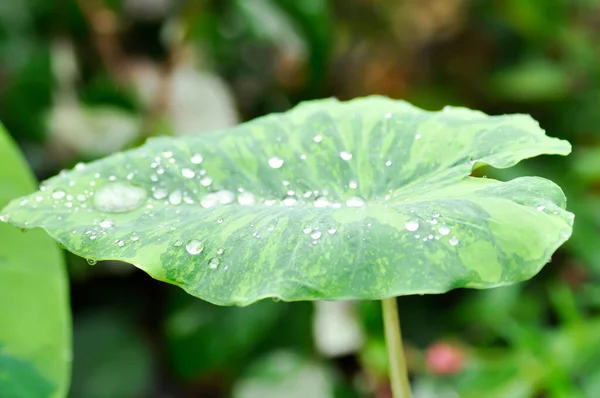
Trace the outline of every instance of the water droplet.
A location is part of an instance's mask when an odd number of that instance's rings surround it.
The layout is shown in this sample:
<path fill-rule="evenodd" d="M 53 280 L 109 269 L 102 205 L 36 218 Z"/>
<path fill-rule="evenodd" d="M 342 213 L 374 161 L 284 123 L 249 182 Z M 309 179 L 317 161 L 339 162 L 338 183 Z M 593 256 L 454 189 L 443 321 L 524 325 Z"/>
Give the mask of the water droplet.
<path fill-rule="evenodd" d="M 320 143 L 323 139 L 324 138 L 320 135 L 316 135 L 317 136 L 314 136 L 313 140 L 315 141 L 313 142 Z"/>
<path fill-rule="evenodd" d="M 282 202 L 284 206 L 292 206 L 296 204 L 297 202 L 296 198 L 293 196 L 288 195 L 288 196 L 285 197 Z"/>
<path fill-rule="evenodd" d="M 365 202 L 363 198 L 357 196 L 353 196 L 346 201 L 346 205 L 349 207 L 361 207 L 365 205 Z"/>
<path fill-rule="evenodd" d="M 305 160 L 306 160 L 307 156 L 306 158 L 306 154 L 301 154 L 300 157 L 300 159 Z"/>
<path fill-rule="evenodd" d="M 195 172 L 192 170 L 188 168 L 183 168 L 181 171 L 182 176 L 186 178 L 191 178 L 195 177 Z"/>
<path fill-rule="evenodd" d="M 87 259 L 88 264 L 93 266 L 94 265 L 97 263 L 97 260 L 90 258 Z"/>
<path fill-rule="evenodd" d="M 438 224 L 438 220 L 434 218 L 435 219 L 430 220 L 430 222 L 433 226 L 434 225 Z"/>
<path fill-rule="evenodd" d="M 421 139 L 422 135 L 421 137 L 421 134 L 416 134 L 415 136 L 415 140 L 417 140 Z"/>
<path fill-rule="evenodd" d="M 182 200 L 182 193 L 181 191 L 177 189 L 169 194 L 169 199 L 168 197 L 169 203 L 171 203 L 173 205 L 177 205 L 181 204 Z"/>
<path fill-rule="evenodd" d="M 168 195 L 168 190 L 164 188 L 160 187 L 162 188 L 156 188 L 153 193 L 153 198 L 158 200 L 166 198 Z"/>
<path fill-rule="evenodd" d="M 405 229 L 411 232 L 412 232 L 416 231 L 419 227 L 419 222 L 414 220 L 412 220 L 405 223 Z"/>
<path fill-rule="evenodd" d="M 357 182 L 355 180 L 351 180 L 349 183 L 349 188 L 352 189 L 356 189 L 357 187 Z"/>
<path fill-rule="evenodd" d="M 212 178 L 208 176 L 204 176 L 200 181 L 200 183 L 201 185 L 206 187 L 211 185 L 212 183 Z"/>
<path fill-rule="evenodd" d="M 147 192 L 142 188 L 128 184 L 118 183 L 111 183 L 103 187 L 94 194 L 94 205 L 99 211 L 111 213 L 117 213 L 128 212 L 137 209 L 143 205 L 147 197 Z"/>
<path fill-rule="evenodd" d="M 444 225 L 441 225 L 438 230 L 441 235 L 444 236 L 449 234 L 450 232 L 450 228 Z"/>
<path fill-rule="evenodd" d="M 52 194 L 52 198 L 55 199 L 61 199 L 65 197 L 66 196 L 66 192 L 62 190 L 58 189 L 60 190 L 55 190 Z"/>
<path fill-rule="evenodd" d="M 220 191 L 206 195 L 200 202 L 203 207 L 208 208 L 214 207 L 220 205 L 225 205 L 230 203 L 235 200 L 235 195 L 232 191 L 224 190 Z"/>
<path fill-rule="evenodd" d="M 385 116 L 386 119 L 390 119 L 392 116 L 392 114 L 390 113 L 386 113 Z"/>
<path fill-rule="evenodd" d="M 125 244 L 126 243 L 122 240 L 119 240 L 117 243 L 117 244 L 119 247 L 123 247 Z"/>
<path fill-rule="evenodd" d="M 130 240 L 134 242 L 139 241 L 140 237 L 136 235 L 132 235 L 130 238 Z"/>
<path fill-rule="evenodd" d="M 314 207 L 319 208 L 325 207 L 329 205 L 329 202 L 326 197 L 322 196 L 316 197 L 313 203 Z"/>
<path fill-rule="evenodd" d="M 204 248 L 204 244 L 201 241 L 197 240 L 192 240 L 186 244 L 186 250 L 189 254 L 193 255 L 196 255 L 202 252 Z"/>
<path fill-rule="evenodd" d="M 537 205 L 537 210 L 539 211 L 543 211 L 545 208 L 545 206 L 543 205 L 539 205 L 538 207 Z"/>
<path fill-rule="evenodd" d="M 216 255 L 222 255 L 224 253 L 225 249 L 223 248 L 218 248 L 216 253 L 218 254 Z"/>
<path fill-rule="evenodd" d="M 248 192 L 243 192 L 238 195 L 238 203 L 241 205 L 253 205 L 256 203 L 256 199 L 254 195 L 252 193 Z"/>
<path fill-rule="evenodd" d="M 318 240 L 321 236 L 322 235 L 320 231 L 316 231 L 311 234 L 311 238 L 315 240 Z"/>
<path fill-rule="evenodd" d="M 216 269 L 220 263 L 220 262 L 219 258 L 215 257 L 210 260 L 208 265 L 210 269 Z"/>
<path fill-rule="evenodd" d="M 165 151 L 164 150 L 163 155 L 165 158 L 169 158 L 172 157 L 173 154 L 172 151 Z"/>
<path fill-rule="evenodd" d="M 336 233 L 337 232 L 336 228 L 329 228 L 327 232 L 332 235 Z"/>
<path fill-rule="evenodd" d="M 102 228 L 110 228 L 115 226 L 115 223 L 111 220 L 105 220 L 101 222 L 100 221 L 99 226 Z"/>
<path fill-rule="evenodd" d="M 306 234 L 308 234 L 312 231 L 312 227 L 308 226 L 307 226 L 303 228 L 303 232 Z"/>
<path fill-rule="evenodd" d="M 199 164 L 203 162 L 203 158 L 202 155 L 198 154 L 194 154 L 190 159 L 191 163 L 195 164 Z"/>
<path fill-rule="evenodd" d="M 272 157 L 268 160 L 268 162 L 269 166 L 273 168 L 278 169 L 283 166 L 284 161 L 280 158 L 276 156 Z"/>
<path fill-rule="evenodd" d="M 387 167 L 391 166 L 392 163 L 391 160 L 389 160 L 385 162 L 385 166 Z"/>
<path fill-rule="evenodd" d="M 346 151 L 341 151 L 339 155 L 341 159 L 347 161 L 351 160 L 353 155 L 350 153 Z"/>
<path fill-rule="evenodd" d="M 165 169 L 161 167 L 157 169 L 156 172 L 159 176 L 160 175 L 164 174 L 165 170 Z"/>
<path fill-rule="evenodd" d="M 454 236 L 452 236 L 449 240 L 450 245 L 455 246 L 459 243 L 459 240 Z"/>
<path fill-rule="evenodd" d="M 222 217 L 218 217 L 216 221 L 218 222 L 216 223 L 223 223 L 223 218 Z"/>

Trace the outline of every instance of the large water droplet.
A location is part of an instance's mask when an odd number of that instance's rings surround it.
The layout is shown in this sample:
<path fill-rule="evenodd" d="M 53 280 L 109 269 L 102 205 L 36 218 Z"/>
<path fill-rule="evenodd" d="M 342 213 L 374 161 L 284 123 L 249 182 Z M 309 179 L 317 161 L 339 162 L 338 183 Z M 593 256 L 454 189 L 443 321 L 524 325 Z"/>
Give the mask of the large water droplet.
<path fill-rule="evenodd" d="M 455 246 L 459 243 L 458 237 L 457 239 L 455 236 L 452 236 L 449 240 L 450 245 Z"/>
<path fill-rule="evenodd" d="M 204 248 L 204 244 L 201 241 L 197 240 L 192 240 L 186 244 L 186 250 L 189 254 L 194 255 L 196 255 L 202 252 Z"/>
<path fill-rule="evenodd" d="M 412 232 L 416 231 L 419 227 L 419 222 L 415 220 L 412 220 L 405 223 L 405 229 L 411 232 Z"/>
<path fill-rule="evenodd" d="M 269 166 L 273 168 L 278 169 L 283 166 L 284 160 L 276 156 L 273 157 L 271 157 L 268 161 Z"/>
<path fill-rule="evenodd" d="M 195 164 L 199 164 L 203 162 L 203 158 L 202 155 L 198 154 L 194 154 L 190 159 L 191 163 Z"/>
<path fill-rule="evenodd" d="M 215 257 L 210 260 L 208 265 L 210 269 L 216 269 L 220 263 L 220 262 L 219 258 Z"/>
<path fill-rule="evenodd" d="M 248 192 L 241 192 L 238 196 L 238 203 L 241 205 L 253 205 L 256 203 L 256 199 L 254 195 L 252 193 Z"/>
<path fill-rule="evenodd" d="M 156 188 L 153 193 L 153 198 L 158 200 L 166 198 L 168 195 L 168 191 L 166 188 L 158 187 L 160 188 Z"/>
<path fill-rule="evenodd" d="M 188 168 L 183 168 L 181 171 L 182 176 L 186 178 L 191 178 L 195 177 L 195 172 L 192 170 Z"/>
<path fill-rule="evenodd" d="M 320 231 L 316 231 L 314 232 L 310 235 L 312 239 L 317 240 L 322 236 L 320 235 L 322 235 Z"/>
<path fill-rule="evenodd" d="M 143 205 L 147 197 L 147 192 L 142 188 L 128 184 L 116 182 L 107 185 L 98 190 L 94 195 L 94 205 L 99 211 L 113 213 L 119 213 L 131 211 L 137 209 Z"/>
<path fill-rule="evenodd" d="M 438 230 L 440 234 L 444 236 L 449 234 L 450 232 L 450 228 L 444 225 L 441 225 Z"/>
<path fill-rule="evenodd" d="M 360 197 L 356 196 L 353 196 L 346 201 L 346 205 L 349 207 L 361 207 L 365 205 L 365 200 Z"/>

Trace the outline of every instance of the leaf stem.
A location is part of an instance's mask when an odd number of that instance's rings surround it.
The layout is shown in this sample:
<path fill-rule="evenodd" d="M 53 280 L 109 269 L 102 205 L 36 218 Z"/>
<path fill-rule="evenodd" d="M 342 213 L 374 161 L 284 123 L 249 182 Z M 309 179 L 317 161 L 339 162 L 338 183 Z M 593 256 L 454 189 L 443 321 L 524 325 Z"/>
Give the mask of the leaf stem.
<path fill-rule="evenodd" d="M 382 299 L 382 304 L 386 342 L 388 349 L 388 354 L 390 379 L 393 396 L 393 398 L 410 398 L 411 394 L 403 348 L 398 311 L 397 306 L 396 297 Z"/>

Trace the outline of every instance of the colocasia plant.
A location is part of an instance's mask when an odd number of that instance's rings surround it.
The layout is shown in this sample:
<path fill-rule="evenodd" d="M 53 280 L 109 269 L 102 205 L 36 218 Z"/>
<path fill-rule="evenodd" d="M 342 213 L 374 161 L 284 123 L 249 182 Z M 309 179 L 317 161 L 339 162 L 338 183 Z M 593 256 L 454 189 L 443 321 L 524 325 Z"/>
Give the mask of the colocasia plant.
<path fill-rule="evenodd" d="M 471 176 L 474 169 L 483 165 L 507 169 L 521 160 L 543 154 L 568 155 L 571 146 L 565 141 L 547 137 L 536 121 L 525 115 L 490 116 L 463 108 L 447 107 L 438 112 L 427 112 L 402 101 L 371 97 L 344 102 L 331 99 L 306 102 L 285 113 L 266 116 L 228 130 L 179 138 L 152 138 L 142 147 L 80 165 L 45 182 L 39 192 L 13 200 L 3 211 L 2 219 L 20 228 L 42 228 L 67 249 L 94 262 L 98 260 L 121 260 L 132 264 L 156 278 L 179 286 L 190 294 L 215 304 L 245 306 L 267 297 L 287 301 L 310 300 L 382 300 L 390 364 L 390 378 L 395 398 L 410 396 L 410 390 L 404 361 L 395 296 L 442 293 L 460 287 L 484 289 L 516 283 L 533 277 L 572 233 L 573 215 L 565 210 L 566 198 L 555 183 L 539 177 L 524 177 L 505 182 Z"/>

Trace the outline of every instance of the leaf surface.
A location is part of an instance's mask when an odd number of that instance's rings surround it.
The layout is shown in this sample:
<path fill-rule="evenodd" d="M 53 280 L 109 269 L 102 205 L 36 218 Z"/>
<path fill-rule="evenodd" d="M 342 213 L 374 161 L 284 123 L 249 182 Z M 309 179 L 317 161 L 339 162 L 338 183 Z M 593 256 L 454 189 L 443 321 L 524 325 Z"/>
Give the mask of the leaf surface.
<path fill-rule="evenodd" d="M 0 224 L 0 308 L 0 396 L 19 398 L 66 397 L 70 375 L 71 353 L 70 318 L 66 275 L 62 255 L 57 245 L 41 230 L 31 231 L 25 234 L 7 224 Z M 11 199 L 34 191 L 35 185 L 33 175 L 0 124 L 0 206 L 6 205 Z"/>
<path fill-rule="evenodd" d="M 525 115 L 492 116 L 462 108 L 446 108 L 438 112 L 427 112 L 401 101 L 372 97 L 343 102 L 330 99 L 304 103 L 288 112 L 260 118 L 231 129 L 198 136 L 150 139 L 144 146 L 85 165 L 48 180 L 40 192 L 13 202 L 3 212 L 12 224 L 22 227 L 41 227 L 76 254 L 93 259 L 115 259 L 130 262 L 156 278 L 181 286 L 190 294 L 220 305 L 245 305 L 269 296 L 288 300 L 341 299 L 373 299 L 410 294 L 441 293 L 457 287 L 486 288 L 514 283 L 533 277 L 571 233 L 574 216 L 565 210 L 566 199 L 560 188 L 550 181 L 535 177 L 518 178 L 507 182 L 470 177 L 473 168 L 484 163 L 502 169 L 539 154 L 568 154 L 571 146 L 565 141 L 547 137 L 536 121 Z"/>

